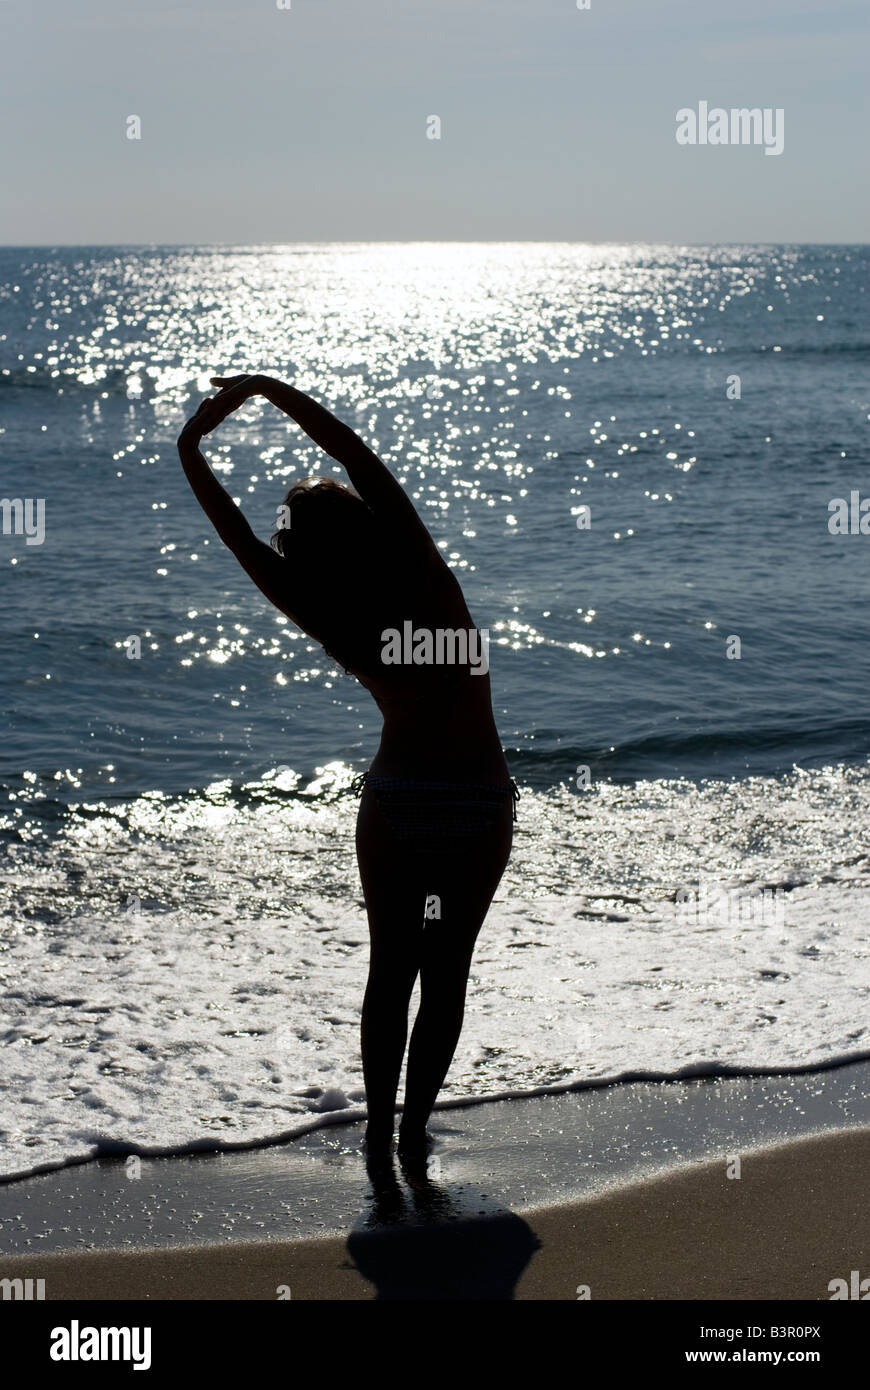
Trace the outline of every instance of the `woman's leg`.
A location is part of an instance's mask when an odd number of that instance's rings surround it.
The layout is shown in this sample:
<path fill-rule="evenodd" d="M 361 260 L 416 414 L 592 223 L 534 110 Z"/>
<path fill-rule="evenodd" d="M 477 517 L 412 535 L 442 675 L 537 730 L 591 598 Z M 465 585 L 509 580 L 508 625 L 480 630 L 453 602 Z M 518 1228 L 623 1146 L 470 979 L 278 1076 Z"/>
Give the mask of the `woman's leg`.
<path fill-rule="evenodd" d="M 379 810 L 371 790 L 363 788 L 356 828 L 356 848 L 370 931 L 370 954 L 369 971 L 362 1012 L 361 1045 L 368 1114 L 366 1137 L 369 1154 L 389 1149 L 393 1133 L 396 1096 L 407 1036 L 409 1002 L 419 968 L 426 898 L 424 880 L 409 868 Z"/>
<path fill-rule="evenodd" d="M 425 1147 L 426 1124 L 451 1063 L 462 1028 L 467 984 L 475 943 L 510 854 L 513 828 L 511 803 L 508 798 L 502 815 L 492 831 L 475 840 L 473 853 L 438 864 L 434 861 L 426 879 L 427 893 L 439 896 L 441 917 L 425 922 L 420 959 L 421 1000 L 409 1047 L 404 1106 L 400 1128 L 400 1147 L 408 1153 Z"/>

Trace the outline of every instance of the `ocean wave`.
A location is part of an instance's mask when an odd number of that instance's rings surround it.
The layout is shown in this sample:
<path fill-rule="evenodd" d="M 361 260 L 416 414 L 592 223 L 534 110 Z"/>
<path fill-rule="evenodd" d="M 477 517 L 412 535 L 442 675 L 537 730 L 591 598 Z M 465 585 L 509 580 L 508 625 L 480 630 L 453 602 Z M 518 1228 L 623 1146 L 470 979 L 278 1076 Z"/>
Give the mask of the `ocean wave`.
<path fill-rule="evenodd" d="M 138 383 L 136 395 L 147 397 L 155 394 L 154 383 L 149 376 L 136 374 L 129 368 L 108 368 L 91 379 L 82 379 L 82 368 L 70 367 L 59 369 L 43 367 L 13 367 L 0 370 L 0 390 L 20 390 L 50 392 L 57 395 L 61 390 L 67 396 L 107 396 L 126 397 L 130 395 L 130 379 L 135 375 Z"/>
<path fill-rule="evenodd" d="M 606 747 L 574 744 L 567 754 L 571 761 L 596 768 L 599 775 L 618 782 L 632 783 L 671 762 L 676 767 L 702 764 L 709 768 L 709 779 L 717 779 L 716 764 L 718 758 L 734 760 L 734 755 L 762 752 L 785 754 L 790 765 L 798 766 L 806 753 L 821 761 L 822 751 L 832 743 L 853 749 L 854 760 L 862 764 L 870 744 L 870 718 L 824 719 L 814 716 L 799 717 L 795 715 L 780 723 L 738 724 L 710 729 L 671 733 L 662 731 L 645 737 L 624 740 Z M 535 750 L 530 752 L 523 750 L 511 761 L 521 770 L 533 767 L 540 761 L 553 765 L 552 755 Z M 564 766 L 565 752 L 560 751 L 560 765 Z M 546 730 L 538 734 L 546 739 Z"/>
<path fill-rule="evenodd" d="M 35 1176 L 104 1159 L 119 1159 L 135 1156 L 146 1158 L 169 1158 L 221 1153 L 252 1152 L 287 1144 L 319 1129 L 360 1123 L 368 1119 L 366 1106 L 351 1106 L 340 1092 L 331 1099 L 334 1107 L 294 1127 L 258 1138 L 239 1141 L 200 1139 L 177 1145 L 144 1145 L 95 1133 L 80 1136 L 91 1144 L 90 1152 L 58 1161 L 39 1164 L 14 1172 L 0 1173 L 0 1186 Z M 498 1090 L 491 1093 L 435 1102 L 435 1111 L 443 1112 L 496 1102 L 515 1101 L 542 1096 L 570 1094 L 640 1084 L 726 1079 L 808 1076 L 830 1072 L 870 1060 L 870 1049 L 845 1054 L 808 1064 L 767 1067 L 733 1066 L 717 1062 L 698 1062 L 669 1071 L 638 1069 L 576 1082 L 521 1089 Z"/>
<path fill-rule="evenodd" d="M 578 767 L 587 766 L 595 782 L 628 785 L 674 777 L 700 783 L 707 781 L 740 783 L 758 774 L 741 765 L 741 759 L 764 753 L 783 768 L 775 777 L 795 771 L 865 766 L 870 746 L 870 717 L 839 718 L 792 714 L 779 719 L 654 733 L 616 740 L 607 744 L 570 741 L 562 730 L 541 725 L 536 731 L 534 746 L 505 747 L 512 774 L 538 793 L 574 785 Z M 0 828 L 0 834 L 13 833 L 23 818 L 46 830 L 62 827 L 69 815 L 87 819 L 107 813 L 124 820 L 126 805 L 136 803 L 137 788 L 110 793 L 94 767 L 74 778 L 66 767 L 5 771 L 0 778 Z M 248 806 L 291 803 L 331 805 L 348 794 L 354 779 L 370 765 L 368 759 L 352 764 L 336 762 L 325 768 L 271 768 L 246 777 L 230 776 L 182 791 L 151 786 L 137 791 L 139 796 L 156 800 Z M 830 756 L 831 746 L 844 751 L 834 762 Z"/>
<path fill-rule="evenodd" d="M 870 352 L 870 340 L 845 340 L 830 342 L 815 342 L 807 341 L 790 343 L 757 345 L 751 351 L 751 355 L 776 353 L 777 357 L 788 358 L 813 357 L 824 358 L 828 357 L 853 356 L 865 360 Z"/>
<path fill-rule="evenodd" d="M 369 939 L 354 855 L 355 799 L 345 789 L 304 797 L 302 788 L 252 790 L 246 798 L 217 786 L 195 797 L 153 796 L 71 810 L 53 839 L 8 842 L 0 876 L 0 1002 L 6 1099 L 5 1172 L 18 1175 L 112 1151 L 176 1152 L 276 1142 L 320 1124 L 350 1120 L 364 1097 L 357 1035 Z M 466 1022 L 445 1098 L 453 1103 L 601 1084 L 642 1075 L 763 1073 L 853 1060 L 868 1045 L 866 903 L 870 880 L 870 768 L 831 768 L 735 782 L 654 781 L 536 792 L 523 784 L 513 855 L 479 941 L 469 987 Z"/>

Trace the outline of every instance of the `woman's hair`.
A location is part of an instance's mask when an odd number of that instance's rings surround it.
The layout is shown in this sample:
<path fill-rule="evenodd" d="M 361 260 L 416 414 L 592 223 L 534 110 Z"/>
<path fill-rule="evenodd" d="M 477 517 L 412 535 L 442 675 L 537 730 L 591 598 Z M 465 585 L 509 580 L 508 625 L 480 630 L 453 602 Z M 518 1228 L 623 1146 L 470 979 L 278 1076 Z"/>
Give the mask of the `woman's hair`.
<path fill-rule="evenodd" d="M 280 525 L 271 538 L 271 545 L 285 558 L 289 552 L 285 547 L 295 543 L 303 546 L 312 542 L 319 533 L 328 532 L 322 538 L 328 542 L 339 543 L 351 533 L 358 536 L 361 527 L 365 529 L 372 516 L 371 511 L 359 496 L 344 484 L 332 478 L 312 476 L 295 483 L 288 491 L 279 510 Z M 293 528 L 297 530 L 296 538 L 289 534 Z"/>

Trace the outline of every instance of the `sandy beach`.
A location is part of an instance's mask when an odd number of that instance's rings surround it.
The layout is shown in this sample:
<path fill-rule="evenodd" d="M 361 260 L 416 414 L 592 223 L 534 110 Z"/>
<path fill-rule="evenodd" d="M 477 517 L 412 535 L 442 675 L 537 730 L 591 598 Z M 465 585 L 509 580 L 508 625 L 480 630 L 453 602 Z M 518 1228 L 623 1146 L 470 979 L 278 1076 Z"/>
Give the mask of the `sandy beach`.
<path fill-rule="evenodd" d="M 348 1235 L 196 1246 L 20 1255 L 2 1260 L 2 1276 L 45 1279 L 46 1299 L 297 1300 L 435 1299 L 608 1300 L 828 1300 L 830 1281 L 866 1270 L 870 1253 L 870 1129 L 822 1133 L 740 1154 L 740 1176 L 736 1178 L 733 1157 L 679 1167 L 642 1180 L 619 1184 L 588 1198 L 482 1217 L 445 1215 L 433 1184 L 427 1220 L 426 1194 L 421 1192 L 415 1224 L 356 1226 Z"/>

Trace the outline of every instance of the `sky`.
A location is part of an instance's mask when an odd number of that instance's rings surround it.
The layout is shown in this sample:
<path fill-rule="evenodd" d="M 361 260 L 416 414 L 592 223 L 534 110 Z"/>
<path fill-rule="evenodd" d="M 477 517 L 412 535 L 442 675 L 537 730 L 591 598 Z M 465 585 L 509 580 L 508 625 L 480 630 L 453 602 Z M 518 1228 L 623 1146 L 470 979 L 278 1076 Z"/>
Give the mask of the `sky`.
<path fill-rule="evenodd" d="M 338 241 L 833 242 L 869 240 L 868 118 L 870 7 L 862 0 L 589 0 L 588 10 L 570 0 L 81 0 L 0 0 L 0 107 L 4 129 L 0 244 L 261 244 Z M 782 109 L 783 153 L 767 156 L 762 145 L 678 145 L 678 110 L 710 106 Z"/>

